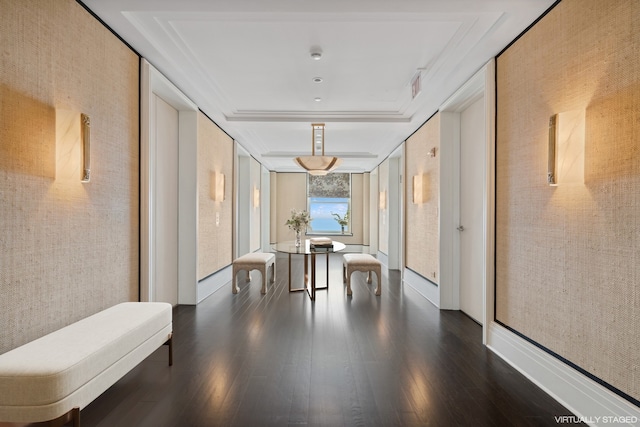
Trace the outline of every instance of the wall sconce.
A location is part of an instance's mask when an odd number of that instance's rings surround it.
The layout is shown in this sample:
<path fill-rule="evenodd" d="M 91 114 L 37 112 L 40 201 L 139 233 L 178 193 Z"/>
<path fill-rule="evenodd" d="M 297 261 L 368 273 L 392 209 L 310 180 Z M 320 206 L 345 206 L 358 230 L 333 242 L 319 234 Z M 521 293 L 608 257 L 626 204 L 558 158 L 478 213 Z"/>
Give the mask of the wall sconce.
<path fill-rule="evenodd" d="M 85 114 L 81 114 L 81 140 L 82 162 L 82 173 L 81 182 L 85 183 L 90 181 L 90 139 L 91 133 L 90 124 L 90 120 L 89 116 Z"/>
<path fill-rule="evenodd" d="M 386 191 L 383 191 L 379 192 L 379 209 L 382 210 L 386 209 Z"/>
<path fill-rule="evenodd" d="M 211 184 L 210 182 L 211 197 L 215 202 L 220 202 L 224 201 L 225 195 L 225 177 L 223 173 L 212 172 L 211 175 Z"/>
<path fill-rule="evenodd" d="M 430 149 L 427 154 L 428 154 L 428 156 L 433 158 L 436 157 L 436 147 L 434 147 Z"/>
<path fill-rule="evenodd" d="M 56 179 L 61 179 L 66 181 L 77 180 L 78 176 L 78 168 L 80 171 L 80 181 L 85 183 L 90 181 L 90 117 L 76 111 L 61 109 L 56 109 Z"/>
<path fill-rule="evenodd" d="M 422 174 L 413 176 L 413 204 L 421 204 L 425 203 L 428 199 L 429 195 L 429 184 L 428 175 Z"/>
<path fill-rule="evenodd" d="M 253 192 L 253 206 L 256 208 L 260 206 L 260 191 L 259 189 L 254 187 Z"/>
<path fill-rule="evenodd" d="M 547 181 L 550 186 L 555 186 L 561 184 L 584 184 L 585 143 L 585 110 L 575 110 L 556 114 L 550 117 L 549 126 L 548 167 Z"/>

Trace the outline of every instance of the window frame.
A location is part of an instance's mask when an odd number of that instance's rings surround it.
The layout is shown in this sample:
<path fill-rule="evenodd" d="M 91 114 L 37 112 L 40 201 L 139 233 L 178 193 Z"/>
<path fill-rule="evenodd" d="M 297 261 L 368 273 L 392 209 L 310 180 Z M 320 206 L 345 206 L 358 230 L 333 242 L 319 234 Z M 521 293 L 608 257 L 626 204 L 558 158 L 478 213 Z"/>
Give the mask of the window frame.
<path fill-rule="evenodd" d="M 342 235 L 353 236 L 352 227 L 353 222 L 352 217 L 353 212 L 352 207 L 352 173 L 343 173 L 348 176 L 348 197 L 330 197 L 310 196 L 309 192 L 310 188 L 309 182 L 311 175 L 307 174 L 306 187 L 306 196 L 307 210 L 311 215 L 311 199 L 314 198 L 341 199 L 346 199 L 347 208 L 349 213 L 349 218 L 348 223 L 345 227 L 345 231 L 343 234 L 340 229 L 340 225 L 338 224 L 338 231 L 330 230 L 317 230 L 312 227 L 311 230 L 307 229 L 306 235 Z"/>

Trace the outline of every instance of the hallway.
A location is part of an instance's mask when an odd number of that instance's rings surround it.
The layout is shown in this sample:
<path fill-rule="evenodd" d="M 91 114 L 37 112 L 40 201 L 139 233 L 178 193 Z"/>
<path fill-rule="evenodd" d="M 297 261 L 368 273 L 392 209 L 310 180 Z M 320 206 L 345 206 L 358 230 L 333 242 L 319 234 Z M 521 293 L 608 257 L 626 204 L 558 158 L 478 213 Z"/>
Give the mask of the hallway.
<path fill-rule="evenodd" d="M 556 425 L 554 417 L 571 413 L 482 345 L 480 326 L 459 311 L 439 311 L 410 287 L 401 285 L 399 273 L 384 274 L 381 298 L 374 295 L 375 283 L 367 286 L 364 273 L 353 273 L 353 298 L 346 297 L 342 283 L 341 256 L 331 255 L 330 290 L 317 292 L 317 300 L 313 304 L 305 293 L 289 293 L 287 285 L 287 259 L 278 257 L 276 282 L 264 297 L 260 293 L 260 274 L 254 271 L 251 284 L 240 283 L 240 293 L 234 296 L 227 285 L 197 306 L 180 306 L 174 309 L 174 367 L 166 365 L 166 348 L 160 349 L 81 412 L 83 426 L 503 426 L 535 426 Z M 318 257 L 318 282 L 324 284 L 324 257 Z M 302 276 L 302 265 L 294 256 L 293 278 Z"/>

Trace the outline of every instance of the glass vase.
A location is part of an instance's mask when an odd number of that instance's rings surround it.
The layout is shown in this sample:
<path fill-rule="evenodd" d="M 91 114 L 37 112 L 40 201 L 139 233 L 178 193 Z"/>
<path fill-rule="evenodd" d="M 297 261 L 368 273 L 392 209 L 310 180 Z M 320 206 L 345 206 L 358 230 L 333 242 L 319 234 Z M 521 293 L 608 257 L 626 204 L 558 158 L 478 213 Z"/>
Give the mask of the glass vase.
<path fill-rule="evenodd" d="M 295 244 L 295 245 L 298 249 L 301 245 L 301 231 L 297 230 L 299 231 L 296 231 Z"/>

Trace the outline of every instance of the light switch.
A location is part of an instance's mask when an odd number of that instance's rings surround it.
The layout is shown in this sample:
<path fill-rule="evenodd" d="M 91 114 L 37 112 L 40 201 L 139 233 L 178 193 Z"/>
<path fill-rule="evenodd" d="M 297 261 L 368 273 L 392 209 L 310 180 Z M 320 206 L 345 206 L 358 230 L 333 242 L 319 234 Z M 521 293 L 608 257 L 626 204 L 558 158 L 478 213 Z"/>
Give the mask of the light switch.
<path fill-rule="evenodd" d="M 220 220 L 220 213 L 218 212 L 216 212 L 216 226 L 219 226 Z"/>

